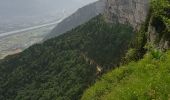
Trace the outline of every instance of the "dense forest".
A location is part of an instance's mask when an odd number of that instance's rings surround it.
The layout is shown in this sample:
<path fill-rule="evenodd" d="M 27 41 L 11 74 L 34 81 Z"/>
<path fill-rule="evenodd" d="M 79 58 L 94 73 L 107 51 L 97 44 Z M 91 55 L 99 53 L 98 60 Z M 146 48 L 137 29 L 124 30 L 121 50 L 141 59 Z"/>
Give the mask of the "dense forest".
<path fill-rule="evenodd" d="M 102 15 L 99 15 L 88 22 L 60 36 L 46 41 L 46 42 L 32 46 L 21 53 L 8 57 L 0 61 L 0 100 L 62 100 L 76 100 L 80 99 L 83 92 L 87 87 L 94 83 L 101 73 L 105 72 L 119 64 L 121 58 L 125 53 L 127 49 L 130 42 L 134 35 L 133 31 L 131 27 L 127 25 L 106 23 L 104 20 Z M 100 68 L 100 73 L 98 72 Z"/>

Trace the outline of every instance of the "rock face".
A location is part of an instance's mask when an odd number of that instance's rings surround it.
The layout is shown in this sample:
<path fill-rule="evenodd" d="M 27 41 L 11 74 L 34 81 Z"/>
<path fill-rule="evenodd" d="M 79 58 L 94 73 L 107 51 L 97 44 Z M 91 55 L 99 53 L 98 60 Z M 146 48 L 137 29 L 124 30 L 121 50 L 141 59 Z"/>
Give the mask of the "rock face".
<path fill-rule="evenodd" d="M 96 2 L 79 9 L 79 10 L 64 20 L 55 27 L 52 31 L 46 38 L 47 39 L 57 36 L 71 30 L 72 29 L 82 24 L 83 24 L 92 18 L 102 13 L 105 17 L 107 22 L 115 23 L 130 24 L 134 29 L 138 30 L 140 27 L 140 26 L 145 20 L 147 16 L 149 9 L 149 0 L 100 0 Z"/>
<path fill-rule="evenodd" d="M 84 7 L 79 9 L 74 13 L 72 15 L 65 19 L 55 27 L 52 31 L 45 39 L 45 40 L 59 35 L 71 30 L 72 29 L 82 24 L 83 24 L 88 21 L 92 18 L 104 12 L 105 4 L 105 0 L 100 0 L 96 2 L 88 5 Z"/>
<path fill-rule="evenodd" d="M 142 23 L 144 22 L 147 16 L 149 9 L 149 0 L 106 0 L 105 15 L 107 21 L 112 22 L 117 22 L 125 24 L 129 24 L 133 26 L 135 29 L 139 29 L 141 24 Z"/>
<path fill-rule="evenodd" d="M 153 19 L 152 18 L 151 16 L 150 22 L 148 28 L 147 36 L 148 34 L 147 38 L 147 42 L 150 43 L 154 44 L 154 46 L 163 51 L 166 50 L 170 49 L 170 40 L 167 39 L 164 35 L 162 36 L 158 35 L 161 34 L 155 30 L 157 29 L 153 26 L 152 25 L 151 23 Z"/>

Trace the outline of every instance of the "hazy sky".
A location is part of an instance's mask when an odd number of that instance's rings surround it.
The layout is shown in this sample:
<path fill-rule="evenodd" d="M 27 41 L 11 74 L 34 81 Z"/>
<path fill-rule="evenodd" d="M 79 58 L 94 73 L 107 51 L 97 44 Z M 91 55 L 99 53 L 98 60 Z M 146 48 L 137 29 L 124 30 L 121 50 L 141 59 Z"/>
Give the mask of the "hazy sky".
<path fill-rule="evenodd" d="M 92 2 L 93 2 L 98 0 L 0 0 L 0 16 L 7 15 L 13 15 L 11 16 L 17 15 L 34 14 L 32 15 L 37 14 L 41 14 L 49 12 L 62 11 L 63 9 L 65 10 L 69 10 L 71 11 L 76 9 L 82 7 L 82 6 Z"/>

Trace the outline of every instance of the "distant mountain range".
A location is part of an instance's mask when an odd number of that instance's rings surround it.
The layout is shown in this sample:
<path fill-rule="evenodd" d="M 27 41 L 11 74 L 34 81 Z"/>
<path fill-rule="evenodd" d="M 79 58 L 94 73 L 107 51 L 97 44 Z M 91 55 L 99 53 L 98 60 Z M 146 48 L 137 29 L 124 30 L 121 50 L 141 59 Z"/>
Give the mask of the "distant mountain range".
<path fill-rule="evenodd" d="M 65 19 L 60 23 L 52 30 L 50 34 L 48 34 L 46 38 L 45 39 L 45 40 L 53 37 L 58 36 L 61 34 L 71 30 L 72 29 L 73 29 L 78 26 L 88 21 L 92 18 L 104 12 L 105 2 L 104 0 L 101 0 L 97 1 L 93 3 L 83 7 L 83 8 L 78 9 L 77 11 L 70 16 Z"/>

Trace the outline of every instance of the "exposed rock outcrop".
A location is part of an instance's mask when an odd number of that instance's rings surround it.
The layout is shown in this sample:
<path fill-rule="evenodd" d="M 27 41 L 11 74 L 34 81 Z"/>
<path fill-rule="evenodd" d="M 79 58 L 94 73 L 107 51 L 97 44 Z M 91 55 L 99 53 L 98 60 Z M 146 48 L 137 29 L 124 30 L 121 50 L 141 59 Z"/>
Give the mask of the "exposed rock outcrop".
<path fill-rule="evenodd" d="M 107 0 L 105 10 L 105 16 L 107 20 L 107 21 L 112 22 L 117 22 L 125 24 L 129 24 L 133 26 L 135 29 L 139 29 L 141 24 L 142 23 L 144 22 L 147 16 L 149 9 L 149 0 Z"/>
<path fill-rule="evenodd" d="M 105 17 L 107 22 L 119 23 L 124 24 L 130 24 L 136 30 L 137 30 L 141 27 L 140 26 L 145 20 L 147 16 L 149 9 L 149 0 L 100 0 L 96 2 L 79 9 L 79 10 L 67 18 L 65 19 L 55 27 L 52 31 L 46 38 L 47 39 L 57 36 L 71 30 L 72 29 L 82 24 L 83 24 L 92 18 L 98 15 L 99 14 L 104 14 Z"/>
<path fill-rule="evenodd" d="M 150 22 L 148 28 L 147 36 L 148 34 L 147 38 L 147 42 L 150 43 L 154 44 L 156 48 L 160 49 L 164 51 L 164 50 L 168 50 L 170 47 L 170 40 L 166 39 L 167 37 L 164 35 L 161 36 L 160 34 L 162 33 L 157 32 L 156 29 L 152 24 L 152 20 L 153 20 L 151 16 Z"/>

